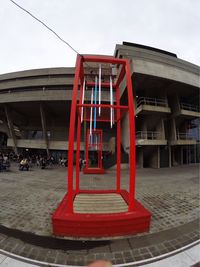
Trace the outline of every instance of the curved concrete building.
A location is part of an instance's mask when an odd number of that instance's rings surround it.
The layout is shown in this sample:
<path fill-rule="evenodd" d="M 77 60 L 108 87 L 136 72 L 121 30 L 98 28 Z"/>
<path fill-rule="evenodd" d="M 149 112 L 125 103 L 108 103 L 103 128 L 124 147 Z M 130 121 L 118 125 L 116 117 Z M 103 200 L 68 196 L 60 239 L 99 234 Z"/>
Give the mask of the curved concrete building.
<path fill-rule="evenodd" d="M 154 48 L 125 42 L 124 41 L 122 45 L 116 45 L 114 57 L 129 58 L 131 64 L 136 116 L 137 162 L 138 167 L 170 167 L 179 164 L 199 163 L 199 115 L 200 67 L 180 59 L 174 54 Z M 52 153 L 57 157 L 65 155 L 68 147 L 69 120 L 74 74 L 74 68 L 51 68 L 47 69 L 30 70 L 0 75 L 0 148 L 12 147 L 18 153 L 28 149 L 34 151 L 45 151 Z M 115 145 L 114 132 L 107 129 L 104 137 L 103 152 L 113 151 Z M 128 118 L 125 117 L 122 124 L 123 138 L 121 143 L 125 153 L 129 153 L 128 133 L 126 125 Z M 121 101 L 125 103 L 127 99 L 121 86 Z M 103 94 L 102 101 L 109 101 L 109 95 Z M 84 152 L 85 141 L 83 133 L 81 147 Z"/>

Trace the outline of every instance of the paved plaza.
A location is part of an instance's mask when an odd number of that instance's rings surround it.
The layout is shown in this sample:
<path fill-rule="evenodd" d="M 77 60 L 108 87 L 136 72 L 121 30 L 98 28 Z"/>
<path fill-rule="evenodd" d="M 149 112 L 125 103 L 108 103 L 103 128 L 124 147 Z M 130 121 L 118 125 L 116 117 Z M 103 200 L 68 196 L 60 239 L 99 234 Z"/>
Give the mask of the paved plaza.
<path fill-rule="evenodd" d="M 32 167 L 30 171 L 19 172 L 16 164 L 12 164 L 10 172 L 0 172 L 0 248 L 15 254 L 37 260 L 53 263 L 76 265 L 84 265 L 96 259 L 104 259 L 111 260 L 113 264 L 119 264 L 147 259 L 167 253 L 191 243 L 199 239 L 199 169 L 198 165 L 185 166 L 169 168 L 155 169 L 137 169 L 136 197 L 148 210 L 152 212 L 152 219 L 150 232 L 122 238 L 95 240 L 71 240 L 67 238 L 63 239 L 53 236 L 51 225 L 51 215 L 54 211 L 66 192 L 66 168 L 55 166 L 42 170 L 36 167 Z M 81 175 L 81 189 L 115 189 L 115 171 L 111 170 L 104 175 Z M 128 170 L 122 170 L 122 188 L 127 188 L 128 184 Z"/>

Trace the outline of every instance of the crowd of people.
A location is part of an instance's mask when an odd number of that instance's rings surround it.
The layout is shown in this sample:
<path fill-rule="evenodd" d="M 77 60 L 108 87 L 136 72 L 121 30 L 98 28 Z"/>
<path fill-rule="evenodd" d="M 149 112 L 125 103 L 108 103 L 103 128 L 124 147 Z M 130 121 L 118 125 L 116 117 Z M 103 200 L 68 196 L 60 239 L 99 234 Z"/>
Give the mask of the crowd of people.
<path fill-rule="evenodd" d="M 32 154 L 30 155 L 26 153 L 27 154 L 18 154 L 18 155 L 12 152 L 8 153 L 2 152 L 0 150 L 0 171 L 5 171 L 9 170 L 11 161 L 12 162 L 14 162 L 18 164 L 19 168 L 20 171 L 27 170 L 27 171 L 31 168 L 36 166 L 37 167 L 41 167 L 41 169 L 45 169 L 47 166 L 51 166 L 54 164 L 56 164 L 56 162 L 53 156 L 51 156 Z"/>
<path fill-rule="evenodd" d="M 10 166 L 12 162 L 17 163 L 20 171 L 24 171 L 24 170 L 28 171 L 30 168 L 37 167 L 41 167 L 39 168 L 44 169 L 48 166 L 56 165 L 63 167 L 67 167 L 68 165 L 68 159 L 65 157 L 60 157 L 57 161 L 52 155 L 48 156 L 43 154 L 30 154 L 26 153 L 22 154 L 16 154 L 13 152 L 4 152 L 0 151 L 0 171 L 4 171 L 9 170 Z M 83 170 L 85 166 L 85 162 L 86 163 L 84 159 L 80 158 L 79 163 L 80 170 Z M 75 166 L 75 161 L 74 164 Z"/>

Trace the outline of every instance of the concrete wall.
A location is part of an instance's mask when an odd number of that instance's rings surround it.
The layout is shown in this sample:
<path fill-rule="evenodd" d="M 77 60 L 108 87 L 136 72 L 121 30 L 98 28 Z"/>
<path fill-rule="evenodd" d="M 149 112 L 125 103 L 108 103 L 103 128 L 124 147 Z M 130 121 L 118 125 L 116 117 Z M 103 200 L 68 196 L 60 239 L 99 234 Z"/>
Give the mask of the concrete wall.
<path fill-rule="evenodd" d="M 8 94 L 8 92 L 0 94 L 0 103 L 7 103 L 22 102 L 41 101 L 71 101 L 72 95 L 72 90 L 65 89 L 53 90 L 47 90 L 49 89 L 44 90 L 36 88 L 34 90 L 30 91 L 16 92 L 12 92 L 12 89 Z M 105 92 L 103 93 L 102 94 L 102 101 L 109 101 L 109 92 Z"/>
<path fill-rule="evenodd" d="M 121 132 L 121 142 L 124 149 L 126 153 L 129 153 L 130 142 L 130 138 L 129 135 L 130 137 L 129 124 L 129 117 L 128 112 L 124 117 L 122 121 Z"/>
<path fill-rule="evenodd" d="M 17 147 L 20 148 L 25 148 L 42 149 L 46 149 L 46 144 L 44 140 L 38 140 L 40 139 L 35 140 L 25 139 L 18 139 L 17 142 Z M 68 142 L 66 141 L 50 141 L 49 144 L 49 149 L 56 150 L 63 150 L 67 151 L 68 149 Z M 109 145 L 108 143 L 104 143 L 103 146 L 103 151 L 108 151 L 109 149 Z M 13 141 L 10 137 L 7 144 L 9 148 L 10 147 L 13 147 Z M 85 150 L 85 143 L 83 142 L 81 142 L 81 150 Z M 76 142 L 74 142 L 74 146 L 76 149 Z"/>
<path fill-rule="evenodd" d="M 120 56 L 127 58 L 131 58 L 132 67 L 132 71 L 136 73 L 151 75 L 177 81 L 188 84 L 194 86 L 199 87 L 200 67 L 196 65 L 180 59 L 168 55 L 145 49 L 134 47 L 123 45 L 116 45 L 115 51 L 115 55 Z"/>

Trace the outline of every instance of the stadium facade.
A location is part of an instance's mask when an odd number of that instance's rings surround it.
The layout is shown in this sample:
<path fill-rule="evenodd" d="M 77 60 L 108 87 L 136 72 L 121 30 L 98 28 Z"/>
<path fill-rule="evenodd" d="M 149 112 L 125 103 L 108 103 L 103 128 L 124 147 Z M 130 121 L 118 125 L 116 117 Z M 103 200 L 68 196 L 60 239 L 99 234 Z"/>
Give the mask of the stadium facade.
<path fill-rule="evenodd" d="M 194 163 L 198 163 L 200 159 L 199 145 L 200 139 L 199 135 L 200 115 L 199 105 L 200 75 L 200 67 L 180 59 L 174 54 L 159 49 L 131 43 L 123 42 L 122 46 L 117 44 L 114 53 L 115 57 L 130 59 L 131 66 L 136 119 L 136 138 L 137 166 L 157 168 Z M 70 111 L 75 68 L 48 68 L 23 71 L 0 75 L 0 149 L 12 148 L 17 153 L 28 151 L 40 153 L 44 151 L 52 154 L 56 157 L 67 155 Z M 103 153 L 115 152 L 113 148 L 115 144 L 114 129 L 104 128 Z M 129 151 L 128 134 L 128 117 L 124 117 L 122 124 L 122 152 L 128 155 Z M 126 104 L 127 98 L 123 85 L 121 89 L 121 101 Z M 81 138 L 81 151 L 85 151 L 85 138 L 84 133 Z M 102 101 L 109 101 L 109 97 L 105 92 L 102 96 Z"/>

